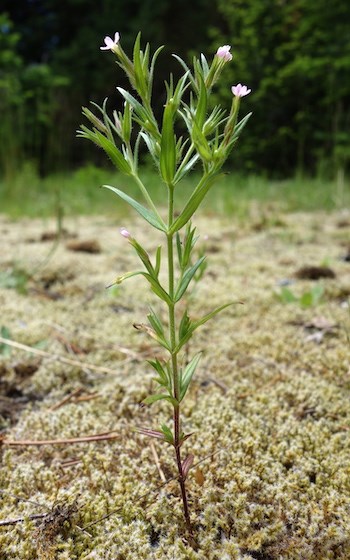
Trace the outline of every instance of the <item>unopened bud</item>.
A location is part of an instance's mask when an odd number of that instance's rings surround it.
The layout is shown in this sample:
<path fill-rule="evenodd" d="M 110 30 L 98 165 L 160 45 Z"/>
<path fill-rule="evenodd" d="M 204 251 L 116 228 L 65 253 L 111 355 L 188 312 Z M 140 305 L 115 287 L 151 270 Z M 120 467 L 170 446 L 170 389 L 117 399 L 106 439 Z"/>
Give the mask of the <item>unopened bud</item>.
<path fill-rule="evenodd" d="M 122 227 L 120 230 L 120 234 L 124 237 L 128 239 L 132 238 L 131 237 L 131 234 L 129 233 L 127 229 Z"/>
<path fill-rule="evenodd" d="M 232 54 L 229 52 L 232 46 L 226 45 L 223 46 L 219 47 L 216 53 L 217 56 L 225 61 L 225 62 L 233 60 L 232 59 Z"/>

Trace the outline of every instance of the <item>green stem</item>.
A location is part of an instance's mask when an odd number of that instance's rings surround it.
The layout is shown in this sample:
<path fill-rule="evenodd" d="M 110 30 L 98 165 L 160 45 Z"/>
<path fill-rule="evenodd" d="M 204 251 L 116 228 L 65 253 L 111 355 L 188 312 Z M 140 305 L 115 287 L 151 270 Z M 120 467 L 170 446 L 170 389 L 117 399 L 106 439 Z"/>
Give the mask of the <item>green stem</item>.
<path fill-rule="evenodd" d="M 178 473 L 178 479 L 180 487 L 183 505 L 185 521 L 188 532 L 192 537 L 192 529 L 189 512 L 185 480 L 183 473 L 180 448 L 181 444 L 180 433 L 181 435 L 180 410 L 179 400 L 180 396 L 180 383 L 177 356 L 178 352 L 176 349 L 177 344 L 176 339 L 176 318 L 175 313 L 174 290 L 175 286 L 174 277 L 174 244 L 173 242 L 174 234 L 167 234 L 168 265 L 168 277 L 169 283 L 168 290 L 170 298 L 172 302 L 168 304 L 169 318 L 169 328 L 173 382 L 173 396 L 178 402 L 174 407 L 173 421 L 174 425 L 174 443 Z M 174 219 L 174 185 L 168 185 L 169 189 L 168 206 L 168 229 L 170 229 Z"/>

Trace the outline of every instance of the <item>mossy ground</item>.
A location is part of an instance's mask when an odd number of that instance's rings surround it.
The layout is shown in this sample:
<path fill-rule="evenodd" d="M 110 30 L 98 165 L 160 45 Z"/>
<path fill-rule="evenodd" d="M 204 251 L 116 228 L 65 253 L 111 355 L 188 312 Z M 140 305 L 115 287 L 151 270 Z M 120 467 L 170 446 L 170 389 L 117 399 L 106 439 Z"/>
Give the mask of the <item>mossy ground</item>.
<path fill-rule="evenodd" d="M 184 432 L 195 432 L 183 446 L 201 462 L 189 472 L 188 492 L 198 548 L 194 550 L 186 541 L 177 484 L 174 480 L 163 486 L 160 472 L 168 479 L 175 475 L 172 449 L 136 434 L 134 426 L 158 427 L 161 422 L 170 422 L 170 409 L 165 405 L 139 406 L 152 387 L 152 374 L 144 361 L 153 355 L 154 344 L 131 325 L 144 322 L 150 305 L 157 308 L 159 304 L 137 277 L 109 291 L 104 288 L 119 275 L 139 265 L 128 243 L 119 234 L 119 226 L 127 226 L 152 254 L 160 240 L 139 221 L 115 224 L 110 218 L 75 218 L 64 223 L 69 234 L 100 243 L 101 253 L 71 252 L 63 240 L 46 266 L 37 268 L 49 252 L 51 241 L 42 241 L 42 234 L 54 228 L 53 222 L 1 218 L 0 301 L 2 332 L 15 341 L 47 351 L 51 356 L 41 357 L 0 345 L 2 431 L 6 440 L 37 440 L 79 437 L 116 430 L 118 438 L 110 441 L 59 445 L 11 447 L 4 443 L 1 448 L 0 489 L 1 521 L 51 511 L 51 517 L 0 527 L 0 559 L 114 560 L 149 559 L 321 560 L 350 558 L 350 342 L 350 264 L 344 257 L 349 255 L 350 214 L 342 213 L 283 214 L 273 207 L 265 210 L 251 208 L 251 220 L 239 223 L 215 216 L 197 217 L 196 224 L 209 259 L 206 274 L 191 298 L 190 315 L 198 317 L 226 301 L 241 301 L 204 326 L 190 342 L 188 355 L 203 350 L 201 365 L 183 407 Z M 323 297 L 314 307 L 285 302 L 278 297 L 285 279 L 291 281 L 289 288 L 298 297 L 322 283 Z M 336 278 L 301 280 L 294 275 L 301 266 L 330 266 Z M 63 363 L 55 359 L 58 355 L 111 369 L 110 373 Z M 56 407 L 64 397 L 81 388 L 78 397 Z M 84 527 L 115 510 L 111 516 L 83 530 Z M 154 450 L 158 454 L 159 468 L 155 463 Z"/>

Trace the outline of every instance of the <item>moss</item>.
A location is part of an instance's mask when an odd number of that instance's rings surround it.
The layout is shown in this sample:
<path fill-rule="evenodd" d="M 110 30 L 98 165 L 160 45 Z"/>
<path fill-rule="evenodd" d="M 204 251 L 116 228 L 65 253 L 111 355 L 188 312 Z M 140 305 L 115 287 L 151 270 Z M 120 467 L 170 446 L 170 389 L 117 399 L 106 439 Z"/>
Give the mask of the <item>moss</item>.
<path fill-rule="evenodd" d="M 69 438 L 115 430 L 119 437 L 110 441 L 60 446 L 2 448 L 0 476 L 2 520 L 28 516 L 25 522 L 0 528 L 0 559 L 31 560 L 39 558 L 117 560 L 142 559 L 211 560 L 295 560 L 346 560 L 350 555 L 350 474 L 349 347 L 346 334 L 350 327 L 348 310 L 343 304 L 348 284 L 349 264 L 339 259 L 344 249 L 339 239 L 338 214 L 317 214 L 311 222 L 307 214 L 287 215 L 257 228 L 258 217 L 239 228 L 227 218 L 198 218 L 198 230 L 203 236 L 209 233 L 209 239 L 198 242 L 211 247 L 205 280 L 197 286 L 191 302 L 191 313 L 195 318 L 228 300 L 243 301 L 208 323 L 189 344 L 189 355 L 203 349 L 202 364 L 183 407 L 185 432 L 194 432 L 185 447 L 203 462 L 191 469 L 188 481 L 190 506 L 198 543 L 195 551 L 186 542 L 176 480 L 163 487 L 148 440 L 133 431 L 134 426 L 156 426 L 170 420 L 167 405 L 139 406 L 150 389 L 152 376 L 144 361 L 151 356 L 155 345 L 131 327 L 133 322 L 144 322 L 149 304 L 159 305 L 140 282 L 131 280 L 116 291 L 104 289 L 117 275 L 133 268 L 136 261 L 110 221 L 83 218 L 67 223 L 66 227 L 100 243 L 103 253 L 95 255 L 72 253 L 62 245 L 44 270 L 38 270 L 29 285 L 27 296 L 0 287 L 1 323 L 8 328 L 12 339 L 60 355 L 109 368 L 110 374 L 70 365 L 45 356 L 33 369 L 23 367 L 34 358 L 17 349 L 0 356 L 6 410 L 6 437 L 10 439 L 40 439 Z M 31 271 L 47 253 L 47 245 L 39 241 L 45 225 L 38 222 L 7 222 L 0 265 L 6 268 L 15 243 L 17 263 Z M 303 309 L 296 304 L 284 304 L 274 296 L 280 280 L 290 279 L 297 295 L 315 284 L 294 279 L 294 272 L 302 266 L 320 266 L 325 262 L 334 269 L 337 279 L 323 279 L 324 299 L 317 306 Z M 62 509 L 76 502 L 77 510 L 60 524 L 43 529 L 40 521 L 28 520 L 33 513 L 53 512 L 58 503 Z M 174 461 L 170 449 L 155 442 L 161 468 L 167 478 L 174 476 Z M 336 326 L 317 341 L 310 339 L 310 325 L 318 316 Z M 96 394 L 92 400 L 72 401 L 54 410 L 53 406 L 78 387 Z M 131 224 L 135 237 L 145 240 L 150 253 L 157 247 L 158 237 L 149 241 L 143 225 L 138 220 Z M 86 526 L 115 511 L 100 523 Z M 11 415 L 7 407 L 20 405 Z M 22 231 L 35 242 L 27 243 Z"/>

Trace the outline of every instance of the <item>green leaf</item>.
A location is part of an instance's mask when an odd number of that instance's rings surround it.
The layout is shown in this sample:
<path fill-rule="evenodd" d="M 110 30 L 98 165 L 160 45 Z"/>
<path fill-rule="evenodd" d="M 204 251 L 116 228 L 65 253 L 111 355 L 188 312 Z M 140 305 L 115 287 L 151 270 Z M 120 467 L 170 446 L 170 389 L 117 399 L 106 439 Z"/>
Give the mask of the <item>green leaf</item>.
<path fill-rule="evenodd" d="M 182 401 L 188 389 L 190 383 L 195 372 L 201 357 L 201 352 L 192 359 L 186 367 L 184 371 L 181 375 L 180 386 L 180 402 Z"/>
<path fill-rule="evenodd" d="M 177 231 L 181 229 L 190 219 L 199 206 L 206 195 L 215 181 L 218 175 L 217 173 L 203 177 L 199 184 L 193 192 L 187 203 L 181 213 L 172 225 L 168 233 L 173 234 Z"/>
<path fill-rule="evenodd" d="M 157 336 L 157 339 L 160 344 L 168 350 L 170 351 L 170 345 L 166 337 L 163 326 L 160 320 L 153 310 L 152 309 L 148 315 L 147 315 L 149 322 Z"/>
<path fill-rule="evenodd" d="M 180 266 L 182 266 L 182 244 L 181 240 L 180 235 L 177 231 L 176 234 L 176 243 L 178 259 Z"/>
<path fill-rule="evenodd" d="M 188 88 L 189 84 L 190 83 L 186 83 L 187 79 L 189 75 L 189 72 L 186 72 L 179 80 L 176 87 L 173 95 L 174 107 L 174 113 L 178 108 L 181 102 L 183 95 L 184 91 Z"/>
<path fill-rule="evenodd" d="M 164 368 L 160 361 L 157 359 L 153 360 L 148 360 L 148 362 L 158 374 L 163 381 L 166 382 L 166 387 L 171 386 L 171 380 L 168 374 L 168 371 L 166 367 Z"/>
<path fill-rule="evenodd" d="M 199 158 L 199 154 L 195 154 L 185 165 L 180 165 L 178 168 L 173 181 L 174 185 L 180 181 L 195 165 L 198 162 Z"/>
<path fill-rule="evenodd" d="M 158 126 L 153 114 L 152 111 L 148 110 L 133 96 L 127 91 L 120 87 L 117 87 L 117 89 L 121 94 L 127 102 L 129 102 L 132 107 L 139 118 L 138 122 L 141 126 L 147 130 L 159 141 L 161 140 L 161 135 L 158 129 Z"/>
<path fill-rule="evenodd" d="M 308 308 L 306 307 L 311 307 L 313 304 L 313 299 L 312 294 L 309 290 L 308 292 L 303 293 L 299 300 L 301 307 Z"/>
<path fill-rule="evenodd" d="M 209 68 L 208 63 L 204 54 L 201 54 L 201 60 L 203 72 L 204 79 L 206 79 L 209 73 Z"/>
<path fill-rule="evenodd" d="M 179 327 L 179 340 L 181 340 L 185 337 L 189 330 L 191 325 L 191 321 L 188 315 L 187 309 L 186 309 L 182 317 Z"/>
<path fill-rule="evenodd" d="M 161 425 L 161 430 L 164 435 L 166 441 L 171 444 L 173 445 L 174 443 L 174 438 L 171 429 L 169 428 L 164 424 Z"/>
<path fill-rule="evenodd" d="M 199 320 L 192 323 L 193 329 L 193 331 L 197 329 L 200 325 L 201 326 L 211 319 L 219 313 L 226 308 L 230 306 L 239 303 L 239 304 L 243 302 L 231 302 L 220 306 L 204 316 L 200 319 Z"/>
<path fill-rule="evenodd" d="M 174 178 L 176 165 L 176 141 L 174 131 L 174 125 L 173 121 L 174 117 L 173 103 L 169 101 L 164 109 L 162 130 L 160 152 L 160 170 L 163 180 L 168 184 L 172 184 Z"/>
<path fill-rule="evenodd" d="M 184 333 L 183 337 L 180 337 L 179 342 L 175 349 L 175 352 L 179 352 L 179 351 L 188 341 L 191 337 L 193 333 L 196 329 L 204 324 L 224 309 L 234 304 L 240 303 L 242 302 L 230 302 L 219 307 L 215 309 L 211 312 L 207 314 L 200 319 L 194 322 L 191 321 L 191 323 L 188 328 L 186 333 Z"/>
<path fill-rule="evenodd" d="M 80 130 L 77 131 L 77 136 L 87 139 L 93 142 L 104 150 L 111 160 L 116 167 L 123 173 L 127 175 L 132 175 L 132 170 L 130 164 L 125 160 L 124 156 L 111 140 L 107 138 L 100 132 L 96 128 L 92 131 L 88 129 L 85 125 L 82 125 Z"/>
<path fill-rule="evenodd" d="M 158 277 L 160 271 L 161 261 L 161 251 L 162 247 L 160 246 L 158 246 L 156 253 L 156 261 L 155 268 L 154 270 L 157 277 Z"/>
<path fill-rule="evenodd" d="M 141 118 L 146 119 L 147 117 L 147 113 L 142 104 L 133 96 L 126 90 L 120 87 L 117 87 L 117 89 L 121 94 L 124 98 Z"/>
<path fill-rule="evenodd" d="M 148 273 L 144 273 L 144 277 L 147 279 L 151 286 L 152 290 L 158 297 L 164 301 L 169 305 L 172 305 L 172 301 L 169 295 L 160 284 L 156 279 L 149 274 Z"/>
<path fill-rule="evenodd" d="M 149 210 L 131 197 L 119 189 L 108 185 L 103 185 L 103 187 L 108 189 L 112 191 L 134 208 L 144 219 L 154 227 L 159 230 L 165 232 L 167 231 L 167 228 L 163 221 L 160 220 L 153 212 Z"/>
<path fill-rule="evenodd" d="M 193 124 L 191 132 L 191 137 L 194 144 L 201 158 L 205 162 L 210 162 L 212 159 L 212 152 L 209 145 L 207 140 L 201 129 L 195 120 L 193 120 Z"/>
<path fill-rule="evenodd" d="M 286 287 L 282 287 L 279 296 L 280 300 L 284 303 L 293 303 L 297 301 L 298 301 L 298 299 L 290 289 Z"/>
<path fill-rule="evenodd" d="M 185 62 L 179 56 L 175 54 L 173 54 L 173 56 L 181 65 L 184 69 L 186 73 L 187 73 L 194 88 L 197 92 L 197 86 L 192 74 L 191 73 L 189 68 Z"/>
<path fill-rule="evenodd" d="M 207 99 L 207 88 L 205 84 L 201 75 L 199 75 L 200 85 L 200 89 L 197 107 L 195 117 L 196 122 L 199 128 L 202 129 L 205 120 L 208 100 Z"/>
<path fill-rule="evenodd" d="M 139 32 L 135 41 L 134 46 L 133 55 L 133 59 L 135 75 L 135 82 L 136 88 L 142 98 L 144 96 L 147 90 L 146 89 L 146 82 L 142 64 L 141 59 L 141 51 L 140 46 L 141 32 Z"/>
<path fill-rule="evenodd" d="M 175 302 L 179 301 L 186 290 L 190 282 L 198 269 L 204 261 L 206 257 L 202 256 L 191 268 L 187 269 L 183 276 L 177 289 L 175 294 L 174 299 Z"/>
<path fill-rule="evenodd" d="M 250 112 L 238 123 L 237 123 L 235 127 L 234 132 L 233 138 L 236 140 L 243 129 L 246 125 L 252 114 L 252 112 Z"/>
<path fill-rule="evenodd" d="M 192 250 L 198 237 L 194 238 L 194 233 L 195 235 L 196 227 L 192 228 L 190 222 L 188 222 L 186 229 L 184 245 L 183 258 L 181 262 L 182 267 L 185 268 L 188 264 L 190 260 Z"/>
<path fill-rule="evenodd" d="M 123 139 L 125 142 L 129 142 L 130 140 L 132 125 L 131 111 L 130 107 L 130 103 L 126 102 L 125 101 L 124 113 L 122 121 L 122 135 Z"/>
<path fill-rule="evenodd" d="M 151 309 L 149 315 L 148 313 L 147 317 L 152 327 L 159 337 L 160 336 L 164 337 L 164 329 L 162 324 L 160 320 L 154 311 Z"/>
<path fill-rule="evenodd" d="M 165 393 L 163 394 L 157 394 L 151 395 L 145 398 L 142 402 L 147 405 L 153 404 L 155 402 L 162 400 L 169 400 L 170 397 L 166 394 Z"/>
<path fill-rule="evenodd" d="M 116 278 L 116 280 L 110 284 L 106 286 L 106 290 L 107 289 L 117 284 L 120 284 L 127 279 L 131 278 L 131 277 L 139 275 L 143 275 L 145 274 L 144 271 L 132 271 L 134 272 L 129 272 Z"/>
<path fill-rule="evenodd" d="M 149 326 L 142 323 L 134 323 L 133 326 L 138 330 L 140 330 L 144 332 L 149 336 L 155 340 L 156 340 L 158 344 L 164 347 L 170 352 L 171 350 L 168 343 L 167 342 L 164 337 L 161 337 L 151 328 Z"/>
<path fill-rule="evenodd" d="M 137 242 L 135 238 L 130 238 L 129 241 L 130 243 L 134 248 L 138 256 L 150 275 L 157 279 L 157 275 L 156 275 L 152 264 L 150 260 L 150 258 L 146 250 Z"/>
<path fill-rule="evenodd" d="M 155 64 L 159 54 L 163 50 L 164 46 L 160 46 L 155 52 L 152 58 L 152 59 L 149 72 L 149 90 L 148 95 L 149 93 L 149 98 L 151 97 L 153 81 L 154 72 Z"/>
<path fill-rule="evenodd" d="M 322 297 L 324 290 L 322 285 L 315 285 L 311 290 L 304 293 L 302 295 L 299 300 L 300 305 L 305 308 L 317 305 Z"/>

